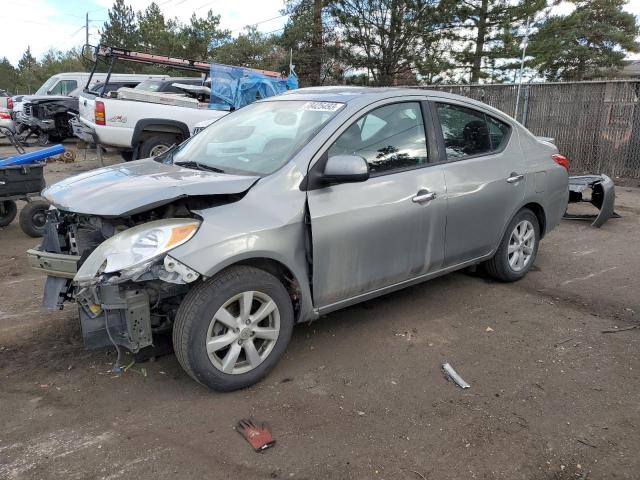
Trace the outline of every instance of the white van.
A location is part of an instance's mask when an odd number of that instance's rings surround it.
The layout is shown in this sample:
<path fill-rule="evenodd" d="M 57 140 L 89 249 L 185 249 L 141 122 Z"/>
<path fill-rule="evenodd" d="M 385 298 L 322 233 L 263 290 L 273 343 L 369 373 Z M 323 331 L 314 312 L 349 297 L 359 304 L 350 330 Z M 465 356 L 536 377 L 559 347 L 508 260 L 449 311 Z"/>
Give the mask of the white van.
<path fill-rule="evenodd" d="M 53 75 L 32 95 L 35 96 L 60 95 L 65 96 L 79 87 L 84 88 L 90 76 L 90 72 L 67 72 Z M 139 81 L 148 79 L 161 80 L 170 78 L 170 75 L 136 74 L 123 74 L 111 73 L 110 81 L 116 82 Z M 107 77 L 107 73 L 94 73 L 89 89 L 100 83 L 104 83 Z M 12 98 L 14 105 L 13 110 L 15 113 L 22 111 L 22 106 L 23 96 L 16 96 Z"/>

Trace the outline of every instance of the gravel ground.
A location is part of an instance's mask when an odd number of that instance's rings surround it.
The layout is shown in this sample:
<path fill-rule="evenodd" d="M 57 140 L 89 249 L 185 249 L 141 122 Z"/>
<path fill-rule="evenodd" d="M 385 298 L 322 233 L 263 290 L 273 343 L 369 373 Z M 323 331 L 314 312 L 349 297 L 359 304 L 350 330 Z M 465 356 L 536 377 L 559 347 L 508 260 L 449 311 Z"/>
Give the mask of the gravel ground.
<path fill-rule="evenodd" d="M 389 479 L 637 479 L 640 471 L 640 328 L 606 335 L 601 330 L 638 325 L 640 312 L 640 220 L 640 189 L 632 185 L 618 188 L 618 211 L 622 216 L 596 231 L 583 222 L 565 221 L 542 242 L 535 270 L 517 284 L 499 284 L 475 275 L 456 273 L 334 313 L 312 324 L 297 326 L 288 352 L 273 372 L 258 386 L 228 394 L 213 393 L 193 382 L 180 368 L 173 354 L 136 366 L 120 377 L 108 373 L 115 356 L 112 349 L 83 351 L 75 309 L 44 313 L 39 307 L 44 276 L 27 268 L 24 252 L 38 242 L 23 235 L 16 222 L 0 231 L 0 479 L 320 478 Z M 272 424 L 276 447 L 256 455 L 232 428 L 239 419 L 250 416 Z M 97 167 L 94 153 L 80 154 L 74 164 L 51 163 L 45 168 L 48 182 Z M 472 386 L 465 391 L 444 380 L 439 366 L 449 361 Z M 109 154 L 107 163 L 119 162 L 117 155 Z M 0 147 L 0 156 L 11 153 L 7 146 Z"/>

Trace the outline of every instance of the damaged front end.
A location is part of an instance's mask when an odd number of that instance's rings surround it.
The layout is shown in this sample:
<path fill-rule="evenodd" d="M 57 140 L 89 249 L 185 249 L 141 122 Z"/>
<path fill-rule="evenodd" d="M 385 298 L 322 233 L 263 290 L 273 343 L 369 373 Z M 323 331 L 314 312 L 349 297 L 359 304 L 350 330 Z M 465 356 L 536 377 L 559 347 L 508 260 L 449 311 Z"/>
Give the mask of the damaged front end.
<path fill-rule="evenodd" d="M 69 114 L 78 114 L 78 100 L 76 97 L 62 96 L 52 96 L 38 97 L 32 96 L 24 101 L 23 110 L 16 117 L 16 122 L 21 125 L 20 129 L 22 137 L 26 140 L 30 135 L 51 137 L 57 141 L 74 136 L 69 121 Z"/>
<path fill-rule="evenodd" d="M 615 186 L 612 180 L 606 175 L 591 175 L 575 176 L 569 177 L 569 203 L 589 203 L 598 208 L 599 214 L 575 214 L 565 213 L 564 218 L 571 220 L 593 220 L 592 225 L 594 227 L 599 228 L 611 218 L 619 218 L 619 215 L 615 213 L 614 209 L 615 205 Z M 590 195 L 587 193 L 590 189 Z"/>
<path fill-rule="evenodd" d="M 45 308 L 62 308 L 63 302 L 77 302 L 85 346 L 91 349 L 116 343 L 134 352 L 153 344 L 153 335 L 170 331 L 178 307 L 188 288 L 188 284 L 198 279 L 200 275 L 168 254 L 171 249 L 188 241 L 197 231 L 201 221 L 192 217 L 155 219 L 132 226 L 133 219 L 109 219 L 51 209 L 44 240 L 40 247 L 27 251 L 30 266 L 48 273 L 43 300 Z"/>

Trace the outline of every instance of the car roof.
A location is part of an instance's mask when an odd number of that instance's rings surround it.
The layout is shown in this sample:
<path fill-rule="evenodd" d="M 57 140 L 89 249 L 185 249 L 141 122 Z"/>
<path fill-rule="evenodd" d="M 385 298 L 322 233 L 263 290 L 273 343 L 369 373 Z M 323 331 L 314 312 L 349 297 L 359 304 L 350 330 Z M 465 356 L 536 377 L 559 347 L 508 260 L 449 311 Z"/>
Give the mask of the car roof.
<path fill-rule="evenodd" d="M 310 87 L 287 91 L 281 95 L 267 98 L 261 101 L 277 100 L 281 101 L 290 100 L 321 101 L 347 103 L 369 104 L 377 101 L 395 97 L 414 96 L 426 96 L 458 101 L 490 111 L 504 118 L 510 118 L 503 112 L 482 102 L 466 97 L 438 90 L 429 89 L 429 87 L 421 88 L 391 87 L 359 87 L 337 86 L 329 86 L 325 87 Z"/>

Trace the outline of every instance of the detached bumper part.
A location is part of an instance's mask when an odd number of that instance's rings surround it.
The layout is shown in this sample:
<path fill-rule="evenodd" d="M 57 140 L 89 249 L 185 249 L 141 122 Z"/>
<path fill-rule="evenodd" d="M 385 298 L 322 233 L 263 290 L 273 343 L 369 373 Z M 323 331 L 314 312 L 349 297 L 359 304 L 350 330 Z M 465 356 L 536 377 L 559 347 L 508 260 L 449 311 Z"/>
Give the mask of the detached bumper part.
<path fill-rule="evenodd" d="M 606 175 L 589 175 L 569 177 L 569 203 L 578 203 L 583 202 L 590 203 L 600 210 L 598 214 L 588 215 L 582 215 L 565 213 L 564 218 L 572 220 L 593 220 L 592 226 L 598 228 L 602 226 L 610 218 L 619 218 L 619 215 L 615 213 L 614 209 L 615 205 L 615 186 L 612 180 Z M 588 199 L 584 197 L 584 192 L 591 188 L 591 195 Z"/>

